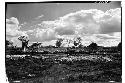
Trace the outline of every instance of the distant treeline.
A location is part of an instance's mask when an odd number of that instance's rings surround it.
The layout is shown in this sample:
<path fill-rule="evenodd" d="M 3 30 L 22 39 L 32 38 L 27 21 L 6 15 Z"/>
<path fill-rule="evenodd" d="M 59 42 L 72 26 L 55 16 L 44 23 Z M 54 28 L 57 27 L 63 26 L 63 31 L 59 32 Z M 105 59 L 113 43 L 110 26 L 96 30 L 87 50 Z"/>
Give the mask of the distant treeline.
<path fill-rule="evenodd" d="M 92 42 L 91 44 L 87 46 L 83 46 L 81 41 L 82 41 L 81 37 L 77 37 L 76 39 L 72 40 L 66 40 L 66 41 L 68 45 L 68 47 L 66 47 L 62 46 L 62 42 L 65 40 L 61 38 L 57 39 L 56 44 L 55 42 L 55 46 L 50 45 L 48 46 L 42 46 L 42 43 L 40 42 L 33 43 L 30 45 L 28 45 L 29 39 L 25 36 L 21 36 L 18 38 L 22 43 L 22 47 L 18 47 L 13 45 L 13 42 L 12 42 L 8 40 L 5 41 L 6 49 L 6 54 L 14 54 L 29 53 L 34 52 L 34 53 L 38 52 L 36 53 L 45 53 L 43 54 L 52 53 L 88 53 L 93 52 L 91 53 L 96 52 L 115 52 L 115 51 L 117 52 L 122 50 L 122 43 L 120 42 L 117 46 L 113 47 L 106 47 L 98 46 L 97 43 Z M 69 46 L 70 43 L 73 43 L 73 46 Z"/>

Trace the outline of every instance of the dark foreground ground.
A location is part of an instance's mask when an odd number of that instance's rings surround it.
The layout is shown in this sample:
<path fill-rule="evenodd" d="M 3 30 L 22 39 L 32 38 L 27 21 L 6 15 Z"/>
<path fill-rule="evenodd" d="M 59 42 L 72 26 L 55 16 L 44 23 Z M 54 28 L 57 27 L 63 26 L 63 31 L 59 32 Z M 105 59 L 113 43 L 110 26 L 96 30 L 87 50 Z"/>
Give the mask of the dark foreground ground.
<path fill-rule="evenodd" d="M 59 54 L 51 54 L 49 55 L 25 55 L 6 55 L 6 71 L 8 79 L 10 83 L 111 83 L 109 82 L 117 83 L 121 83 L 122 79 L 121 77 L 122 75 L 122 63 L 121 59 L 118 59 L 114 57 L 110 56 L 92 55 L 83 55 L 85 54 L 79 55 L 74 55 L 76 56 L 62 54 L 58 55 Z"/>

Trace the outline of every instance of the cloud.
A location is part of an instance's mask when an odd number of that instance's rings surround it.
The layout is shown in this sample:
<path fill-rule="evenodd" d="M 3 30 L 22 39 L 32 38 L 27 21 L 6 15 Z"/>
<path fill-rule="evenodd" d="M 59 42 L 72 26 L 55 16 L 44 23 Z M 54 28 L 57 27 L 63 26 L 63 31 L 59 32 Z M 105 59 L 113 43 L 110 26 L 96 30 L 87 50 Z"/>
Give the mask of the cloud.
<path fill-rule="evenodd" d="M 96 41 L 98 45 L 103 46 L 117 46 L 120 41 L 121 43 L 121 32 L 112 32 L 114 33 L 106 34 L 94 34 L 94 36 L 95 36 L 99 39 Z"/>
<path fill-rule="evenodd" d="M 73 27 L 69 26 L 70 27 L 59 27 L 55 29 L 55 32 L 59 33 L 57 34 L 60 35 L 71 35 L 75 34 L 75 29 L 74 31 Z"/>
<path fill-rule="evenodd" d="M 121 41 L 120 32 L 114 32 L 116 33 L 106 34 L 94 34 L 86 35 L 83 37 L 82 38 L 82 43 L 83 45 L 88 46 L 90 43 L 94 42 L 98 44 L 100 46 L 117 46 L 120 41 Z"/>
<path fill-rule="evenodd" d="M 21 42 L 18 40 L 18 37 L 22 35 L 24 36 L 28 36 L 26 33 L 26 31 L 21 31 L 20 28 L 22 26 L 19 26 L 19 22 L 17 18 L 13 17 L 12 17 L 8 19 L 6 19 L 6 39 L 12 41 L 14 46 L 17 46 L 15 45 L 20 46 L 21 46 Z"/>
<path fill-rule="evenodd" d="M 96 43 L 100 46 L 110 47 L 111 46 L 116 46 L 120 43 L 118 42 L 122 42 L 118 39 L 108 39 L 104 40 L 101 40 Z"/>
<path fill-rule="evenodd" d="M 22 46 L 22 42 L 18 40 L 18 37 L 12 37 L 10 40 L 12 41 L 14 46 L 22 47 L 20 46 Z"/>
<path fill-rule="evenodd" d="M 26 32 L 20 31 L 20 29 L 19 22 L 17 18 L 13 17 L 9 18 L 11 19 L 6 19 L 6 35 L 13 36 L 27 35 L 24 33 Z"/>
<path fill-rule="evenodd" d="M 29 40 L 33 42 L 42 42 L 54 40 L 56 39 L 56 32 L 55 34 L 54 30 L 47 28 L 49 29 L 40 29 L 39 28 L 32 30 L 28 30 L 27 33 L 29 36 Z"/>
<path fill-rule="evenodd" d="M 56 32 L 60 35 L 71 35 L 76 34 L 76 33 L 80 35 L 89 34 L 105 34 L 115 32 L 120 32 L 121 30 L 121 12 L 120 8 L 115 8 L 117 9 L 111 9 L 105 12 L 104 12 L 100 10 L 95 9 L 85 10 L 76 11 L 76 12 L 68 14 L 53 21 L 44 21 L 40 24 L 42 25 L 44 24 L 45 26 L 50 27 L 56 30 L 54 31 Z"/>
<path fill-rule="evenodd" d="M 18 19 L 14 17 L 9 18 L 11 19 L 6 19 L 6 23 L 9 24 L 14 24 L 18 25 L 19 23 Z"/>
<path fill-rule="evenodd" d="M 112 36 L 108 34 L 94 34 L 97 38 L 104 39 L 104 40 L 107 39 L 120 39 L 121 37 L 120 36 L 120 32 L 111 33 L 114 34 Z"/>
<path fill-rule="evenodd" d="M 61 20 L 65 23 L 63 24 L 67 24 L 64 26 L 70 26 L 71 29 L 79 33 L 83 33 L 88 34 L 98 33 L 99 26 L 98 23 L 97 23 L 94 15 L 95 15 L 100 12 L 101 13 L 103 13 L 99 11 L 101 10 L 92 9 L 90 10 L 86 10 L 76 11 L 78 12 L 68 14 L 62 17 L 60 17 L 60 21 Z"/>
<path fill-rule="evenodd" d="M 101 29 L 100 28 L 100 33 L 106 34 L 106 33 L 119 32 L 121 31 L 121 25 L 120 21 L 119 23 L 117 19 L 113 19 L 109 21 L 107 21 L 100 23 Z"/>
<path fill-rule="evenodd" d="M 105 12 L 104 12 L 100 10 L 95 9 L 85 10 L 75 11 L 77 12 L 67 14 L 62 17 L 59 17 L 58 19 L 51 21 L 43 21 L 39 24 L 37 24 L 39 29 L 39 31 L 37 30 L 35 34 L 36 34 L 35 37 L 40 38 L 41 38 L 41 41 L 50 41 L 56 39 L 58 37 L 66 38 L 65 37 L 67 36 L 72 38 L 77 36 L 81 36 L 82 37 L 84 41 L 83 42 L 88 44 L 92 42 L 91 41 L 99 43 L 101 46 L 100 42 L 115 41 L 116 39 L 117 43 L 121 38 L 120 36 L 118 37 L 117 38 L 115 34 L 121 32 L 121 12 L 120 8 L 115 8 L 117 9 L 111 9 Z"/>
<path fill-rule="evenodd" d="M 108 34 L 115 37 L 116 37 L 120 39 L 121 37 L 121 32 L 115 32 L 113 33 Z"/>
<path fill-rule="evenodd" d="M 39 28 L 36 30 L 37 34 L 36 32 L 36 37 L 41 39 L 43 41 L 48 41 L 56 39 L 56 35 L 54 31 L 51 29 L 39 29 Z"/>
<path fill-rule="evenodd" d="M 38 19 L 38 21 L 36 18 L 35 22 L 30 23 L 26 23 L 26 26 L 23 26 L 23 23 L 22 26 L 24 27 L 19 26 L 19 22 L 17 18 L 13 17 L 9 19 L 6 19 L 6 33 L 7 35 L 16 37 L 20 35 L 25 35 L 29 36 L 29 40 L 32 42 L 37 42 L 35 41 L 42 42 L 46 42 L 53 41 L 59 37 L 62 38 L 70 37 L 70 39 L 74 39 L 72 38 L 79 36 L 83 39 L 82 43 L 85 45 L 89 45 L 91 42 L 92 41 L 97 43 L 100 45 L 104 45 L 108 44 L 115 45 L 116 42 L 118 43 L 119 42 L 121 38 L 120 34 L 121 30 L 121 9 L 119 8 L 115 8 L 117 9 L 112 9 L 108 10 L 105 12 L 96 9 L 82 10 L 67 14 L 52 21 L 40 21 L 39 18 L 41 18 L 44 16 L 42 15 L 37 17 Z M 21 31 L 20 27 L 21 28 L 25 28 L 26 27 L 33 26 L 25 30 Z M 113 43 L 114 41 L 115 43 Z"/>
<path fill-rule="evenodd" d="M 100 33 L 105 33 L 103 34 L 108 33 L 117 32 L 121 32 L 121 9 L 119 8 L 115 8 L 117 9 L 111 9 L 107 11 L 106 12 L 102 18 L 101 17 L 100 24 Z"/>

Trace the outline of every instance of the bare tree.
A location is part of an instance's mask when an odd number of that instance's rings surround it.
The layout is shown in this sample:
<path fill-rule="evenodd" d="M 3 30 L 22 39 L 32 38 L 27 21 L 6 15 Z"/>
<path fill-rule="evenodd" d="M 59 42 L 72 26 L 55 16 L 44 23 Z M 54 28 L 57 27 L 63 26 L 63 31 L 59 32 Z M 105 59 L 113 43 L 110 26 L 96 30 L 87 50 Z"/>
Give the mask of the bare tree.
<path fill-rule="evenodd" d="M 81 41 L 82 41 L 81 37 L 77 37 L 74 41 L 73 43 L 75 47 L 79 46 L 78 47 L 82 45 Z"/>
<path fill-rule="evenodd" d="M 56 42 L 56 47 L 61 47 L 63 40 L 62 38 L 58 38 Z"/>
<path fill-rule="evenodd" d="M 29 40 L 28 39 L 26 36 L 21 36 L 18 38 L 22 43 L 22 47 L 23 51 L 27 51 L 25 50 L 27 49 Z"/>
<path fill-rule="evenodd" d="M 75 47 L 78 46 L 78 42 L 74 41 L 74 45 Z"/>
<path fill-rule="evenodd" d="M 68 46 L 68 48 L 70 44 L 73 43 L 73 40 L 69 39 L 66 39 L 66 43 Z"/>

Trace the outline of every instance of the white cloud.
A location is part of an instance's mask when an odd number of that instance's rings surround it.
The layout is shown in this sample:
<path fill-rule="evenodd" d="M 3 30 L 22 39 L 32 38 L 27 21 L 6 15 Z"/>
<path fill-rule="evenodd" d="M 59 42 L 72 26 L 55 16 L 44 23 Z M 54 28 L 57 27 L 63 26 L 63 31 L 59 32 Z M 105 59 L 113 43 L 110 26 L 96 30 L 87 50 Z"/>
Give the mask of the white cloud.
<path fill-rule="evenodd" d="M 25 32 L 21 31 L 20 30 L 19 22 L 17 18 L 13 17 L 9 18 L 11 19 L 6 19 L 6 35 L 15 36 L 26 35 Z"/>
<path fill-rule="evenodd" d="M 111 9 L 105 12 L 96 9 L 84 10 L 77 11 L 73 13 L 66 14 L 65 16 L 59 18 L 52 21 L 43 21 L 40 23 L 36 25 L 32 25 L 35 26 L 35 27 L 26 31 L 21 31 L 20 29 L 19 22 L 17 18 L 13 17 L 9 19 L 6 19 L 6 34 L 9 35 L 13 36 L 24 35 L 28 35 L 31 42 L 33 41 L 36 42 L 36 41 L 41 42 L 50 41 L 54 40 L 59 37 L 64 38 L 68 37 L 71 39 L 78 36 L 81 36 L 83 40 L 82 43 L 85 45 L 87 45 L 91 43 L 91 41 L 94 42 L 98 43 L 100 45 L 104 45 L 108 44 L 115 45 L 115 43 L 117 44 L 120 40 L 121 38 L 120 34 L 121 30 L 121 12 L 120 8 L 115 8 L 117 9 Z M 42 15 L 40 16 L 37 17 L 40 18 L 44 16 Z M 116 42 L 114 43 L 112 42 Z"/>
<path fill-rule="evenodd" d="M 39 29 L 39 28 L 36 30 L 37 34 L 36 32 L 36 37 L 41 39 L 43 41 L 47 41 L 52 40 L 56 38 L 55 36 L 56 36 L 55 32 L 51 29 Z"/>
<path fill-rule="evenodd" d="M 103 34 L 115 32 L 120 32 L 121 30 L 121 25 L 120 21 L 119 23 L 117 19 L 113 18 L 113 19 L 108 21 L 102 22 L 100 24 L 101 28 L 100 29 L 100 33 L 105 33 Z"/>
<path fill-rule="evenodd" d="M 121 12 L 120 8 L 115 8 L 117 9 L 112 9 L 105 12 L 104 12 L 100 10 L 95 9 L 85 10 L 77 11 L 73 13 L 68 14 L 53 21 L 43 21 L 42 23 L 48 27 L 55 29 L 55 31 L 57 31 L 59 35 L 71 35 L 76 33 L 73 32 L 76 32 L 80 34 L 95 34 L 99 33 L 101 34 L 105 33 L 120 32 L 121 30 Z M 66 33 L 69 32 L 69 34 Z M 70 33 L 71 31 L 71 34 Z"/>
<path fill-rule="evenodd" d="M 120 32 L 116 32 L 114 33 L 110 33 L 113 35 L 107 34 L 94 34 L 95 36 L 101 39 L 120 39 L 121 37 L 120 36 Z"/>
<path fill-rule="evenodd" d="M 121 9 L 119 8 L 115 8 L 117 9 L 111 9 L 106 11 L 104 15 L 100 20 L 100 33 L 108 33 L 117 32 L 121 32 Z"/>
<path fill-rule="evenodd" d="M 8 40 L 12 41 L 14 46 L 17 46 L 15 45 L 20 46 L 21 46 L 21 43 L 18 39 L 19 36 L 23 35 L 28 36 L 25 31 L 21 31 L 20 28 L 18 19 L 14 17 L 10 17 L 12 18 L 6 19 L 6 36 Z"/>
<path fill-rule="evenodd" d="M 108 34 L 93 34 L 87 35 L 83 37 L 82 38 L 82 44 L 86 46 L 87 46 L 91 43 L 94 42 L 98 44 L 100 46 L 117 46 L 118 44 L 121 40 L 121 38 L 119 34 L 121 33 L 115 32 L 117 33 L 112 33 L 112 35 Z M 116 35 L 117 35 L 117 36 L 116 37 Z"/>
<path fill-rule="evenodd" d="M 120 40 L 121 38 L 121 32 L 115 32 L 109 35 L 119 38 Z"/>
<path fill-rule="evenodd" d="M 74 35 L 75 33 L 74 27 L 72 26 L 67 27 L 69 26 L 65 27 L 59 27 L 55 29 L 55 32 L 59 33 L 57 34 L 60 35 Z"/>
<path fill-rule="evenodd" d="M 6 19 L 6 23 L 9 24 L 14 24 L 18 25 L 19 23 L 18 19 L 14 17 L 9 18 L 11 19 Z"/>
<path fill-rule="evenodd" d="M 120 43 L 118 42 L 122 42 L 118 39 L 108 39 L 106 40 L 102 40 L 98 41 L 98 44 L 101 46 L 109 47 L 112 46 L 116 46 Z"/>
<path fill-rule="evenodd" d="M 56 38 L 56 33 L 54 32 L 55 31 L 49 28 L 47 29 L 41 29 L 37 28 L 37 29 L 27 31 L 28 36 L 29 34 L 29 39 L 30 41 L 39 42 L 49 41 L 57 39 Z"/>
<path fill-rule="evenodd" d="M 116 40 L 117 41 L 121 39 L 121 37 L 116 37 L 116 31 L 117 33 L 121 32 L 121 12 L 120 8 L 115 8 L 117 9 L 111 9 L 105 12 L 104 12 L 100 10 L 95 9 L 85 10 L 77 11 L 73 13 L 68 14 L 53 21 L 44 21 L 40 24 L 37 25 L 40 25 L 42 28 L 43 29 L 37 32 L 36 33 L 36 37 L 40 38 L 41 36 L 42 40 L 47 40 L 56 39 L 56 37 L 65 37 L 68 36 L 72 38 L 79 35 L 80 36 L 82 37 L 84 41 L 82 42 L 89 44 L 86 42 L 90 42 L 91 44 L 91 41 L 95 42 L 99 43 L 98 42 L 102 41 L 103 42 L 105 38 L 107 43 L 108 40 L 108 42 Z M 54 35 L 52 38 L 49 34 Z M 46 34 L 44 39 L 43 33 L 44 34 Z M 110 35 L 112 34 L 113 36 Z M 56 36 L 55 35 L 56 33 Z"/>
<path fill-rule="evenodd" d="M 78 12 L 68 14 L 62 17 L 60 17 L 60 20 L 63 20 L 64 23 L 67 24 L 68 28 L 70 26 L 71 29 L 75 31 L 78 30 L 77 32 L 80 33 L 90 34 L 94 33 L 98 33 L 99 26 L 97 22 L 96 21 L 95 17 L 96 13 L 100 13 L 98 12 L 103 13 L 99 11 L 101 10 L 92 9 L 90 10 L 86 10 L 76 11 Z M 79 29 L 80 27 L 80 31 Z"/>
<path fill-rule="evenodd" d="M 18 40 L 18 37 L 12 37 L 10 40 L 12 41 L 14 46 L 16 46 L 21 47 L 22 43 L 22 42 Z"/>

